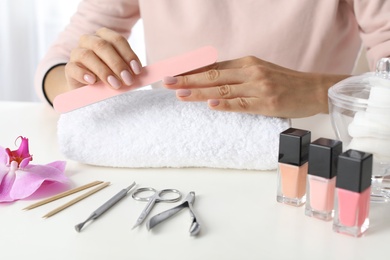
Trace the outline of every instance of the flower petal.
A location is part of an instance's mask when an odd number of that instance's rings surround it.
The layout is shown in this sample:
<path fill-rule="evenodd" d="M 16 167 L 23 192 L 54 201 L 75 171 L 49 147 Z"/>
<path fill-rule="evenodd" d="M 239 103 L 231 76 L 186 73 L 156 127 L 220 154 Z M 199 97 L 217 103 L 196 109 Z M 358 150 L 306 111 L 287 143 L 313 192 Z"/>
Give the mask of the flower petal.
<path fill-rule="evenodd" d="M 3 180 L 0 186 L 0 202 L 7 202 L 14 201 L 14 199 L 10 196 L 10 192 L 14 183 L 15 179 L 15 175 L 13 174 L 7 174 L 3 179 Z"/>
<path fill-rule="evenodd" d="M 11 162 L 11 167 L 6 169 L 9 171 L 7 172 L 6 172 L 2 179 L 0 186 L 0 202 L 8 202 L 13 201 L 12 197 L 10 195 L 10 191 L 11 191 L 16 178 L 15 172 L 17 169 L 17 163 L 15 162 Z"/>
<path fill-rule="evenodd" d="M 53 167 L 57 169 L 62 172 L 66 171 L 65 170 L 66 165 L 66 161 L 54 161 L 56 162 L 52 162 L 46 165 L 47 166 Z"/>
<path fill-rule="evenodd" d="M 1 186 L 3 178 L 5 177 L 8 171 L 8 169 L 9 168 L 5 167 L 5 165 L 0 164 L 0 193 L 1 191 Z"/>
<path fill-rule="evenodd" d="M 7 153 L 6 152 L 5 148 L 4 148 L 0 146 L 0 165 L 5 164 L 3 165 L 7 165 L 9 162 L 9 157 Z"/>
<path fill-rule="evenodd" d="M 5 151 L 8 155 L 9 157 L 9 161 L 15 161 L 20 165 L 23 160 L 24 160 L 23 165 L 24 168 L 29 162 L 30 161 L 32 161 L 32 157 L 29 152 L 29 146 L 28 139 L 24 137 L 20 136 L 19 135 L 18 139 L 21 138 L 21 143 L 18 149 L 16 150 L 11 151 L 9 148 L 6 148 Z"/>
<path fill-rule="evenodd" d="M 21 136 L 17 137 L 22 139 L 21 143 L 18 149 L 19 150 L 12 151 L 12 152 L 16 157 L 23 158 L 31 158 L 31 156 L 29 152 L 29 147 L 28 138 L 26 138 Z"/>
<path fill-rule="evenodd" d="M 19 164 L 19 168 L 24 168 L 28 165 L 31 160 L 31 156 L 30 158 L 25 158 L 21 160 Z"/>
<path fill-rule="evenodd" d="M 9 158 L 7 153 L 6 153 L 4 148 L 0 147 L 0 194 L 1 192 L 1 184 L 4 177 L 7 173 L 8 173 L 9 169 L 7 166 Z"/>
<path fill-rule="evenodd" d="M 16 170 L 16 177 L 14 183 L 10 192 L 10 197 L 16 200 L 25 198 L 31 195 L 40 188 L 43 183 L 47 181 L 50 182 L 64 183 L 68 182 L 68 180 L 61 170 L 56 167 L 50 165 L 33 165 L 29 164 L 27 168 Z M 57 166 L 56 164 L 53 165 Z"/>

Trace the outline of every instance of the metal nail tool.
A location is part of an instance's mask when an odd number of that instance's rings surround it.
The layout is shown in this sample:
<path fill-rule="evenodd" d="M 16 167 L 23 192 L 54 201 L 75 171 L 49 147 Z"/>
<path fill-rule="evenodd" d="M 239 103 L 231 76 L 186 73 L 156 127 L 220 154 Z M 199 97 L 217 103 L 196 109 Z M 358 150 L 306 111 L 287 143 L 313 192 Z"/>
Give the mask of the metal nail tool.
<path fill-rule="evenodd" d="M 148 230 L 152 229 L 154 227 L 165 220 L 177 213 L 184 208 L 188 207 L 190 212 L 192 222 L 189 231 L 191 236 L 196 236 L 199 232 L 201 227 L 195 214 L 193 208 L 193 204 L 195 200 L 195 192 L 191 191 L 186 197 L 183 203 L 175 207 L 160 213 L 154 216 L 147 222 L 147 226 Z"/>
<path fill-rule="evenodd" d="M 126 196 L 128 193 L 136 184 L 134 181 L 130 186 L 122 190 L 115 195 L 96 210 L 83 222 L 75 226 L 76 231 L 80 232 L 85 224 L 92 220 L 96 219 L 102 215 L 109 209 Z"/>
<path fill-rule="evenodd" d="M 132 196 L 135 200 L 142 201 L 148 201 L 148 204 L 147 204 L 137 220 L 135 226 L 134 224 L 133 229 L 141 224 L 149 214 L 156 202 L 176 202 L 180 200 L 182 196 L 180 192 L 178 190 L 174 189 L 166 189 L 158 191 L 152 188 L 138 188 L 132 195 Z M 144 192 L 152 192 L 154 193 L 150 196 L 144 197 L 139 196 L 139 195 Z M 169 195 L 169 194 L 175 196 L 171 198 L 167 196 Z"/>

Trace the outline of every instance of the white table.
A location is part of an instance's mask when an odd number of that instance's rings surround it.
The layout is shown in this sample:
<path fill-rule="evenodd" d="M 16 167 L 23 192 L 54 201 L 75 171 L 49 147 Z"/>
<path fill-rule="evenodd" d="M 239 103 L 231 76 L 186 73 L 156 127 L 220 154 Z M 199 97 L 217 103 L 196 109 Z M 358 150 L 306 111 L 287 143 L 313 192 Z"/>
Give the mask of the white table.
<path fill-rule="evenodd" d="M 35 202 L 40 198 L 19 201 L 8 204 L 0 204 L 0 259 L 54 259 L 58 260 L 81 259 L 105 260 L 134 259 L 276 259 L 388 259 L 390 254 L 386 251 L 390 240 L 390 204 L 371 204 L 371 227 L 364 237 L 354 238 L 332 232 L 332 222 L 324 222 L 304 216 L 304 207 L 297 208 L 276 203 L 276 175 L 274 171 L 268 172 L 210 169 L 118 169 L 87 166 L 68 160 L 66 173 L 75 187 L 96 180 L 111 181 L 111 186 L 56 215 L 47 219 L 40 218 L 47 212 L 73 198 L 68 197 L 29 211 L 22 211 L 22 208 Z M 89 225 L 79 234 L 74 229 L 74 225 L 84 220 L 94 210 L 110 197 L 134 181 L 138 182 L 138 186 L 149 186 L 157 188 L 177 188 L 185 194 L 191 191 L 196 191 L 195 209 L 199 216 L 202 226 L 201 234 L 197 237 L 190 237 L 188 231 L 190 224 L 188 211 L 184 210 L 176 216 L 150 231 L 143 225 L 133 231 L 131 228 L 144 207 L 145 203 L 135 201 L 130 197 L 124 199 L 102 217 Z M 47 106 L 37 103 L 0 102 L 0 145 L 14 148 L 14 139 L 20 135 L 28 137 L 30 141 L 30 151 L 34 156 L 33 164 L 46 163 L 57 160 L 65 160 L 59 151 L 56 139 L 56 122 L 59 116 Z M 323 114 L 314 118 L 318 123 L 313 124 L 314 120 L 295 120 L 292 125 L 313 131 L 313 137 L 333 137 L 328 117 Z M 159 203 L 151 213 L 151 216 L 174 205 L 166 203 Z"/>

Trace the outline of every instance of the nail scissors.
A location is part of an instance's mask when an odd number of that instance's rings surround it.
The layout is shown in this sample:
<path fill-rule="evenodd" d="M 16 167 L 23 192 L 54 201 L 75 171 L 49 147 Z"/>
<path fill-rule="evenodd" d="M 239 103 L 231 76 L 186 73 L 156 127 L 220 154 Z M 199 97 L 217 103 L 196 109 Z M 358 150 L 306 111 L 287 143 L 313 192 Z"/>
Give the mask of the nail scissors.
<path fill-rule="evenodd" d="M 179 191 L 175 189 L 168 189 L 160 190 L 158 191 L 152 188 L 148 187 L 146 188 L 140 188 L 134 191 L 132 195 L 133 198 L 138 201 L 146 201 L 148 202 L 144 209 L 141 213 L 137 220 L 135 226 L 134 224 L 133 229 L 141 224 L 146 218 L 154 206 L 156 202 L 176 202 L 180 200 L 182 196 L 180 192 L 181 191 Z M 153 194 L 149 196 L 140 196 L 141 193 L 145 193 L 148 192 L 152 192 Z"/>

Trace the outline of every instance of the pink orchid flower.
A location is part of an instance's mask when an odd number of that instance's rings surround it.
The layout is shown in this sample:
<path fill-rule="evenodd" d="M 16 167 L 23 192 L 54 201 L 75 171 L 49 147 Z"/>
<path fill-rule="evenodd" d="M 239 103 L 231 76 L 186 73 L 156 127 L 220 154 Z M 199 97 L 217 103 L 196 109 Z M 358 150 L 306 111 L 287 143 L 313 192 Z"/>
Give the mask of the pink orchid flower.
<path fill-rule="evenodd" d="M 12 151 L 8 148 L 5 149 L 0 146 L 0 202 L 9 202 L 29 197 L 31 195 L 41 187 L 43 183 L 48 182 L 66 183 L 68 180 L 64 173 L 66 162 L 62 161 L 58 161 L 43 165 L 35 165 L 29 164 L 32 159 L 32 157 L 29 152 L 28 139 L 23 137 L 19 137 L 21 140 L 21 144 L 17 150 Z"/>

